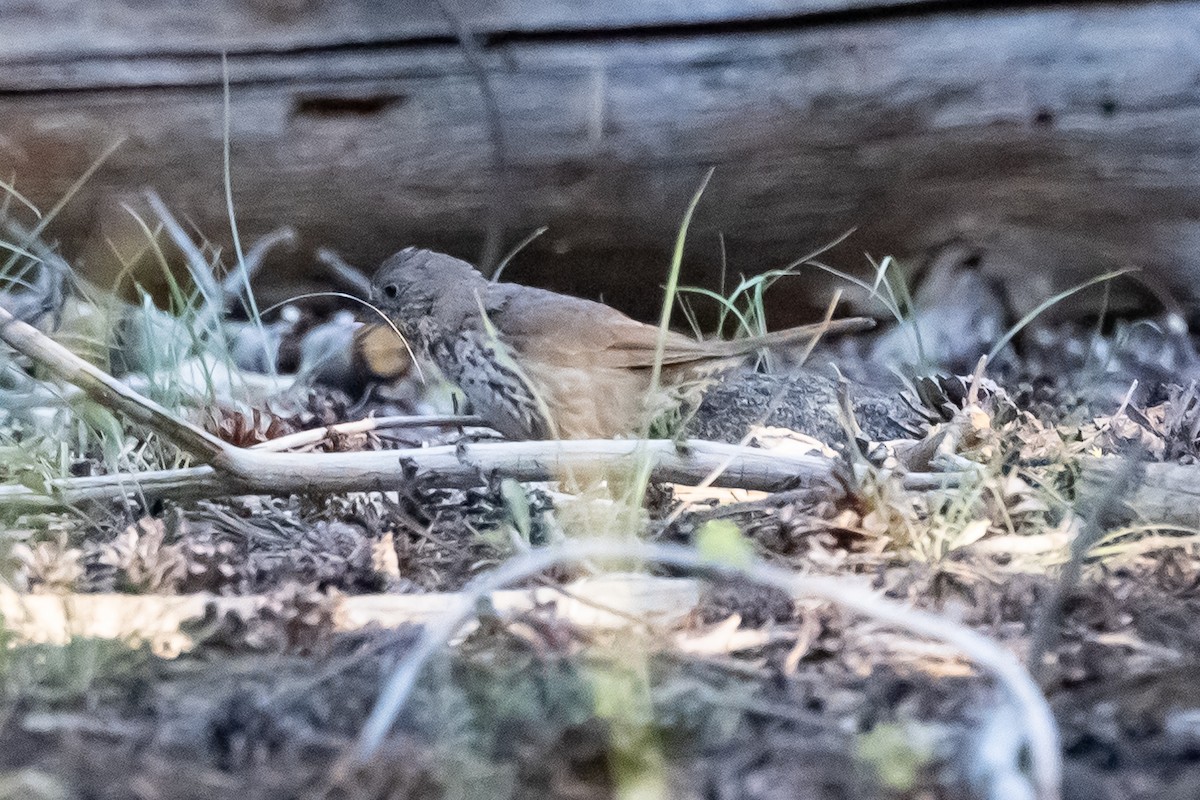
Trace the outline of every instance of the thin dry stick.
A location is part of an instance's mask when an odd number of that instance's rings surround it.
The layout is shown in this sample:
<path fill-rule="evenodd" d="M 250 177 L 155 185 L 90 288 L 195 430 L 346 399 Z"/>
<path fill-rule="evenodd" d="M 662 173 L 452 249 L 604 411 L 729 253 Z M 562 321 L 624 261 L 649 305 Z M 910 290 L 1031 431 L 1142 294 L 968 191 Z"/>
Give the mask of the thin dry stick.
<path fill-rule="evenodd" d="M 378 430 L 389 430 L 426 427 L 452 427 L 461 426 L 478 427 L 486 425 L 480 417 L 469 415 L 408 415 L 402 416 L 369 417 L 362 420 L 335 424 L 285 435 L 255 445 L 250 449 L 280 452 L 315 444 L 337 435 L 346 436 Z"/>
<path fill-rule="evenodd" d="M 766 409 L 760 417 L 757 423 L 751 427 L 738 443 L 739 448 L 747 447 L 757 432 L 755 428 L 763 424 L 774 411 L 777 404 L 782 395 L 782 385 L 773 394 L 766 405 Z M 700 482 L 695 488 L 702 489 L 710 487 L 720 478 L 729 467 L 731 463 L 728 459 L 721 463 Z M 691 510 L 696 504 L 695 500 L 683 502 L 673 510 L 664 521 L 664 527 L 668 527 L 678 520 L 683 514 Z"/>
<path fill-rule="evenodd" d="M 530 578 L 560 564 L 584 560 L 647 561 L 679 568 L 720 573 L 740 573 L 763 584 L 773 586 L 797 596 L 819 598 L 891 626 L 956 647 L 990 674 L 1005 692 L 1023 726 L 1036 796 L 1041 800 L 1058 800 L 1061 790 L 1062 768 L 1058 730 L 1051 710 L 1036 683 L 1013 655 L 979 633 L 941 616 L 905 606 L 863 591 L 861 585 L 829 577 L 799 575 L 767 564 L 757 564 L 743 570 L 705 560 L 694 550 L 679 546 L 626 541 L 616 542 L 602 540 L 545 548 L 512 559 L 496 569 L 474 580 L 458 595 L 453 606 L 440 619 L 426 626 L 409 656 L 390 675 L 359 736 L 355 759 L 361 762 L 370 759 L 388 736 L 428 661 L 444 647 L 490 593 L 512 583 Z"/>
<path fill-rule="evenodd" d="M 838 289 L 832 297 L 822 321 L 822 327 L 808 342 L 801 352 L 799 357 L 796 362 L 801 365 L 805 364 L 816 347 L 825 331 L 832 323 L 834 314 L 842 296 L 842 290 Z"/>
<path fill-rule="evenodd" d="M 980 357 L 972 374 L 971 381 L 967 394 L 967 405 L 973 405 L 977 404 L 982 380 L 984 376 L 989 357 L 985 354 Z"/>
<path fill-rule="evenodd" d="M 478 445 L 458 450 L 460 464 L 450 472 L 441 467 L 455 457 L 452 447 L 381 451 L 390 461 L 375 482 L 362 477 L 364 468 L 377 464 L 378 453 L 345 453 L 351 474 L 338 474 L 347 462 L 329 460 L 333 454 L 289 454 L 289 458 L 307 457 L 321 460 L 307 463 L 303 474 L 292 474 L 286 481 L 271 483 L 278 475 L 236 482 L 207 466 L 48 480 L 45 493 L 18 484 L 0 486 L 0 506 L 21 508 L 32 511 L 51 511 L 89 502 L 108 502 L 136 493 L 161 499 L 183 500 L 244 494 L 283 495 L 304 491 L 321 494 L 396 489 L 406 485 L 413 473 L 427 485 L 448 488 L 468 488 L 485 485 L 489 474 L 527 481 L 557 480 L 564 474 L 556 465 L 560 454 L 552 443 L 517 443 L 486 445 L 494 450 L 479 458 Z M 756 489 L 774 479 L 788 481 L 768 491 L 785 491 L 793 483 L 823 484 L 832 498 L 842 491 L 824 483 L 833 466 L 817 456 L 807 463 L 784 460 L 775 464 L 778 469 L 764 469 L 760 463 L 749 471 L 744 464 L 733 464 L 734 474 L 723 473 L 716 485 L 723 488 Z M 595 470 L 637 462 L 630 451 L 604 449 L 595 451 L 580 450 L 566 456 L 575 462 Z M 953 488 L 959 484 L 963 473 L 908 473 L 901 477 L 902 488 L 913 491 Z M 699 479 L 690 469 L 686 474 L 674 464 L 658 464 L 651 477 L 659 482 L 688 483 Z M 727 454 L 703 454 L 695 469 L 727 459 Z M 586 448 L 611 442 L 578 442 Z M 675 448 L 675 443 L 652 442 L 656 446 Z M 707 442 L 692 442 L 688 447 L 711 445 Z M 636 439 L 621 443 L 636 448 Z M 748 448 L 756 456 L 765 451 Z"/>
<path fill-rule="evenodd" d="M 716 466 L 695 488 L 702 489 L 712 486 L 729 467 L 731 463 L 732 455 Z M 696 504 L 696 500 L 689 500 L 678 505 L 666 518 L 663 523 L 664 528 L 669 527 L 685 513 L 691 510 Z M 757 432 L 752 427 L 738 443 L 738 447 L 746 447 Z"/>

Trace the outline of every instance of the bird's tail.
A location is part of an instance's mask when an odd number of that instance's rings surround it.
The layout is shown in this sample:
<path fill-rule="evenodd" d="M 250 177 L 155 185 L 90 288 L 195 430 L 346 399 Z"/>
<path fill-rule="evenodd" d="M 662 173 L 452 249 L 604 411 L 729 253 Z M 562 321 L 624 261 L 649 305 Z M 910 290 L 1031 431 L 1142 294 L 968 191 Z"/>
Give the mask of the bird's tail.
<path fill-rule="evenodd" d="M 765 349 L 775 349 L 809 342 L 821 336 L 865 331 L 875 327 L 875 321 L 869 318 L 851 317 L 818 323 L 797 326 L 760 335 L 724 341 L 719 345 L 724 355 L 733 356 L 747 355 Z"/>

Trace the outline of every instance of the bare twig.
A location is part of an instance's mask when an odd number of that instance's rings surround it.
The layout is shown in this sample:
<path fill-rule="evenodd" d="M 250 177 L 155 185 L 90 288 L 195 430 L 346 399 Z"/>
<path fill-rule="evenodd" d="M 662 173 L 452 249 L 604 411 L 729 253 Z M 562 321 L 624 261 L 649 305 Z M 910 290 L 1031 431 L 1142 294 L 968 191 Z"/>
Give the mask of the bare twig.
<path fill-rule="evenodd" d="M 968 405 L 976 405 L 978 402 L 979 392 L 988 361 L 988 357 L 985 353 L 978 360 L 971 377 L 971 381 L 968 389 L 966 401 Z"/>
<path fill-rule="evenodd" d="M 219 613 L 233 612 L 246 617 L 270 600 L 265 594 L 217 596 L 207 593 L 129 595 L 112 593 L 23 594 L 0 583 L 0 609 L 9 632 L 19 641 L 65 642 L 74 637 L 105 638 L 150 641 L 166 652 L 177 652 L 189 639 L 182 629 L 187 621 L 203 617 L 210 605 Z M 700 586 L 693 579 L 627 575 L 600 579 L 587 578 L 564 585 L 555 584 L 533 589 L 513 589 L 492 594 L 493 606 L 503 614 L 520 614 L 553 603 L 559 617 L 591 630 L 627 628 L 632 618 L 644 626 L 671 627 L 681 624 L 700 599 Z M 456 594 L 435 592 L 426 594 L 369 594 L 342 596 L 338 599 L 337 630 L 356 630 L 367 626 L 395 628 L 409 623 L 424 624 L 439 618 Z"/>
<path fill-rule="evenodd" d="M 318 443 L 332 436 L 346 436 L 378 430 L 389 430 L 428 427 L 459 427 L 463 426 L 480 427 L 485 425 L 482 419 L 476 416 L 464 415 L 410 415 L 402 416 L 369 417 L 362 420 L 335 424 L 314 429 L 301 431 L 278 437 L 255 445 L 250 449 L 281 452 Z"/>

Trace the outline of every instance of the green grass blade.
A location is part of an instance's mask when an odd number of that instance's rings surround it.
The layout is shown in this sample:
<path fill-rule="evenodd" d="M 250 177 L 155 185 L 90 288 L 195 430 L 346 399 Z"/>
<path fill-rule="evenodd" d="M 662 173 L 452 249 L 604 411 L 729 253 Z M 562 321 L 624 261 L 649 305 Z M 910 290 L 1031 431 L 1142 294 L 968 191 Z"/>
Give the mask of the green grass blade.
<path fill-rule="evenodd" d="M 809 261 L 809 265 L 840 278 L 864 290 L 871 297 L 879 300 L 893 317 L 901 324 L 905 323 L 905 318 L 893 294 L 890 298 L 877 293 L 869 283 L 847 273 L 818 261 Z"/>
<path fill-rule="evenodd" d="M 237 268 L 242 280 L 247 313 L 255 325 L 262 342 L 267 340 L 265 329 L 251 285 L 236 219 L 233 197 L 231 171 L 231 116 L 230 85 L 227 54 L 222 50 L 221 58 L 223 99 L 223 177 L 225 197 L 233 244 L 237 260 Z M 269 367 L 269 374 L 273 375 L 277 372 L 274 360 L 268 354 L 265 360 Z"/>
<path fill-rule="evenodd" d="M 0 189 L 3 189 L 7 194 L 30 210 L 35 216 L 39 220 L 43 217 L 42 212 L 10 182 L 0 181 Z"/>
<path fill-rule="evenodd" d="M 0 248 L 8 250 L 18 256 L 26 258 L 36 263 L 42 263 L 43 260 L 27 250 L 0 239 Z"/>
<path fill-rule="evenodd" d="M 1099 283 L 1111 280 L 1122 275 L 1132 272 L 1135 268 L 1126 268 L 1102 274 L 1061 292 L 1047 299 L 1025 315 L 1013 326 L 1006 333 L 991 349 L 988 354 L 988 362 L 992 361 L 1022 329 L 1049 308 L 1083 290 Z"/>
<path fill-rule="evenodd" d="M 688 205 L 676 239 L 661 312 L 654 362 L 651 375 L 651 396 L 656 395 L 660 385 L 662 366 L 671 315 L 679 285 L 679 278 L 687 235 L 694 213 L 705 190 L 715 171 L 715 167 L 708 170 Z"/>
<path fill-rule="evenodd" d="M 498 282 L 502 274 L 510 261 L 530 244 L 549 230 L 549 226 L 543 225 L 530 233 L 514 246 L 499 262 L 491 278 L 491 282 Z"/>
<path fill-rule="evenodd" d="M 722 311 L 721 317 L 722 321 L 729 314 L 734 315 L 742 329 L 747 331 L 751 330 L 749 321 L 746 317 L 731 299 L 711 290 L 700 287 L 680 287 L 678 291 L 695 294 L 713 299 L 719 304 Z M 718 326 L 718 335 L 723 328 L 723 324 Z"/>
<path fill-rule="evenodd" d="M 886 256 L 877 264 L 868 253 L 867 258 L 876 271 L 875 288 L 872 293 L 897 319 L 902 327 L 907 325 L 910 329 L 916 347 L 918 360 L 921 365 L 929 365 L 918 318 L 914 315 L 915 303 L 907 283 L 902 276 L 897 278 L 892 268 L 896 263 L 892 256 Z M 879 285 L 883 287 L 889 297 L 885 300 L 878 292 Z"/>
<path fill-rule="evenodd" d="M 670 319 L 679 289 L 679 278 L 687 235 L 693 216 L 703 194 L 715 171 L 715 167 L 709 169 L 689 202 L 680 226 L 673 250 L 668 279 L 665 287 L 649 389 L 646 396 L 651 405 L 658 394 L 661 386 L 662 362 L 665 354 L 666 340 L 670 330 Z M 643 453 L 638 459 L 630 497 L 635 508 L 643 507 L 652 469 L 651 459 Z M 650 413 L 639 438 L 644 440 L 648 438 L 654 422 Z"/>

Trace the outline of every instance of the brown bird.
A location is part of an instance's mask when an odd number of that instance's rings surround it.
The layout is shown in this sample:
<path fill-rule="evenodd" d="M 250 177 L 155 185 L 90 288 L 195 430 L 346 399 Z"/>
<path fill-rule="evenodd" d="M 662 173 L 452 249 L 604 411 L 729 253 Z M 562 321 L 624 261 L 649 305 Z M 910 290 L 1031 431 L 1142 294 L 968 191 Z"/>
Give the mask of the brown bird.
<path fill-rule="evenodd" d="M 674 406 L 716 372 L 739 365 L 760 350 L 810 341 L 822 333 L 867 329 L 873 321 L 857 318 L 792 328 L 761 336 L 732 340 L 698 340 L 669 331 L 661 349 L 660 393 L 650 398 L 660 334 L 658 327 L 639 322 L 604 304 L 531 287 L 490 281 L 469 263 L 450 256 L 409 247 L 385 261 L 372 280 L 371 300 L 394 320 L 405 337 L 426 354 L 465 395 L 477 415 L 502 434 L 513 439 L 576 438 L 610 438 L 639 432 L 654 416 Z"/>

